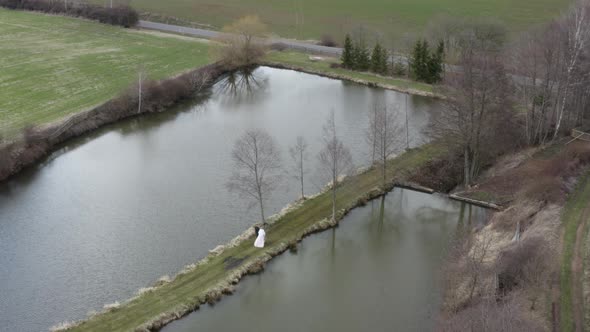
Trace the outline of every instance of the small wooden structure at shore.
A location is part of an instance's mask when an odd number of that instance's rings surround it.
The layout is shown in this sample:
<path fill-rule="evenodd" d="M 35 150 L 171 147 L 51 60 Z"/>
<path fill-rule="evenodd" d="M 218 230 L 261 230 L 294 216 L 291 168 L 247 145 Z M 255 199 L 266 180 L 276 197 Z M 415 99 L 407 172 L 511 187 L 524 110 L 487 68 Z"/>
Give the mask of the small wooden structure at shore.
<path fill-rule="evenodd" d="M 590 133 L 582 131 L 578 129 L 572 129 L 571 135 L 573 138 L 573 139 L 567 142 L 566 145 L 577 140 L 581 140 L 583 141 L 590 142 Z"/>

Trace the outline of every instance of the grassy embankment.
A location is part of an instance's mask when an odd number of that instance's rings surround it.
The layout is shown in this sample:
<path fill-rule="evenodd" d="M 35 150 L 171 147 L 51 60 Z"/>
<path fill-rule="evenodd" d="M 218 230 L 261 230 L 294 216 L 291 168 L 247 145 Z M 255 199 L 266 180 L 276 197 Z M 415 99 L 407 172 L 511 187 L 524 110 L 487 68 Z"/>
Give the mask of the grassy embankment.
<path fill-rule="evenodd" d="M 483 18 L 492 17 L 502 21 L 510 31 L 517 32 L 534 25 L 548 21 L 573 1 L 567 0 L 492 0 L 482 1 L 460 0 L 403 0 L 393 1 L 371 0 L 362 1 L 354 0 L 306 0 L 284 1 L 249 0 L 169 0 L 164 3 L 160 0 L 134 0 L 131 5 L 140 10 L 209 25 L 215 30 L 246 14 L 258 14 L 264 22 L 270 25 L 272 31 L 284 37 L 303 39 L 309 38 L 317 39 L 323 34 L 330 34 L 339 38 L 346 32 L 362 24 L 366 28 L 380 31 L 388 42 L 392 37 L 401 40 L 405 34 L 419 35 L 429 23 L 439 15 L 446 14 L 461 17 Z M 304 24 L 296 25 L 297 18 L 295 13 L 299 13 L 299 21 Z M 105 4 L 105 0 L 91 0 L 96 3 Z"/>
<path fill-rule="evenodd" d="M 167 317 L 178 318 L 172 313 L 191 311 L 208 300 L 207 294 L 212 290 L 218 289 L 219 285 L 234 279 L 239 271 L 247 270 L 253 263 L 266 260 L 285 249 L 287 244 L 299 240 L 312 228 L 320 225 L 321 220 L 328 217 L 331 212 L 331 193 L 325 193 L 305 201 L 302 205 L 283 216 L 267 229 L 267 246 L 262 250 L 253 247 L 253 241 L 245 241 L 235 247 L 227 249 L 218 256 L 213 256 L 205 263 L 185 274 L 181 274 L 172 281 L 154 291 L 143 295 L 123 305 L 119 308 L 94 317 L 72 330 L 75 331 L 129 331 L 149 322 Z M 345 179 L 338 191 L 337 198 L 339 209 L 355 207 L 368 193 L 373 192 L 380 182 L 380 170 L 371 170 L 361 174 Z M 429 145 L 406 153 L 391 162 L 389 175 L 391 179 L 401 180 L 421 165 L 440 154 L 442 149 Z"/>
<path fill-rule="evenodd" d="M 309 55 L 302 53 L 285 51 L 281 52 L 277 51 L 272 51 L 265 58 L 264 63 L 273 66 L 289 68 L 300 71 L 322 75 L 340 79 L 351 80 L 363 84 L 368 84 L 378 86 L 384 88 L 421 95 L 432 96 L 437 96 L 432 85 L 414 81 L 398 78 L 386 77 L 366 72 L 360 72 L 348 70 L 340 68 L 330 68 L 331 64 L 340 62 L 338 58 L 324 57 L 319 61 L 311 61 Z"/>
<path fill-rule="evenodd" d="M 574 309 L 574 302 L 579 300 L 582 295 L 581 287 L 577 287 L 577 292 L 574 291 L 574 283 L 581 285 L 580 275 L 576 276 L 572 274 L 572 264 L 574 264 L 575 257 L 574 257 L 577 241 L 583 240 L 584 236 L 578 237 L 578 229 L 582 223 L 586 223 L 586 227 L 588 227 L 588 219 L 590 215 L 590 174 L 582 178 L 575 193 L 568 201 L 562 216 L 562 223 L 564 228 L 563 245 L 560 285 L 560 325 L 561 331 L 573 331 L 575 326 Z M 583 246 L 582 242 L 578 245 Z"/>
<path fill-rule="evenodd" d="M 120 28 L 74 18 L 52 16 L 29 12 L 0 9 L 0 99 L 0 133 L 12 138 L 23 126 L 45 124 L 100 104 L 115 96 L 135 82 L 139 67 L 144 66 L 149 78 L 158 79 L 172 76 L 192 68 L 209 63 L 207 44 L 196 39 Z"/>

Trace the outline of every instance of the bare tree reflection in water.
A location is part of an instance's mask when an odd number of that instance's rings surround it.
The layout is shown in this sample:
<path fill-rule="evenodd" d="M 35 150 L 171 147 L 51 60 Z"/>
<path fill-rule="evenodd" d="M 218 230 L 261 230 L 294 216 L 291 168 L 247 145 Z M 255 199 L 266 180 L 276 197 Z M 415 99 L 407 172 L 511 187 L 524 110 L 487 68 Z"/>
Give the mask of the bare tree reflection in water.
<path fill-rule="evenodd" d="M 264 93 L 268 85 L 268 77 L 263 74 L 255 68 L 246 68 L 244 69 L 236 70 L 226 75 L 216 86 L 218 95 L 222 97 L 223 101 L 232 104 L 238 104 L 244 102 L 250 102 L 254 101 Z"/>

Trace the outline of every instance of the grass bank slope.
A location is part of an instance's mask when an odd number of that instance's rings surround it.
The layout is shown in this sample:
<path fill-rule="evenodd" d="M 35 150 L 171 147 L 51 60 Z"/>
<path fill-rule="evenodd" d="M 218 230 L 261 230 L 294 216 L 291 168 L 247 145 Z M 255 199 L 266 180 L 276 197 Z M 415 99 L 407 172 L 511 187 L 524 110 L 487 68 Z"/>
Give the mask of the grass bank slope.
<path fill-rule="evenodd" d="M 566 0 L 483 0 L 479 1 L 465 0 L 398 0 L 394 1 L 372 0 L 361 1 L 355 0 L 304 0 L 282 1 L 254 0 L 169 0 L 165 2 L 158 0 L 134 0 L 131 5 L 140 10 L 175 17 L 194 22 L 209 24 L 214 28 L 218 28 L 246 14 L 256 14 L 269 24 L 274 32 L 286 37 L 307 38 L 319 38 L 322 34 L 327 33 L 338 36 L 360 24 L 400 38 L 406 33 L 420 33 L 429 22 L 441 14 L 470 17 L 494 17 L 503 21 L 511 31 L 518 31 L 547 20 L 557 14 L 572 1 Z M 91 0 L 103 4 L 105 0 Z M 296 26 L 297 21 L 304 23 Z"/>
<path fill-rule="evenodd" d="M 0 9 L 0 134 L 14 136 L 23 126 L 44 124 L 104 102 L 116 95 L 135 81 L 139 66 L 144 66 L 150 78 L 160 79 L 209 63 L 207 45 L 201 42 L 171 35 L 167 36 L 110 26 L 79 19 Z"/>
<path fill-rule="evenodd" d="M 166 322 L 176 319 L 198 308 L 200 304 L 212 301 L 212 292 L 220 297 L 223 287 L 231 287 L 245 274 L 257 271 L 257 267 L 287 248 L 288 244 L 299 240 L 306 234 L 333 226 L 322 219 L 329 217 L 331 213 L 331 196 L 329 192 L 306 201 L 300 206 L 287 213 L 267 229 L 267 246 L 262 250 L 253 247 L 253 239 L 245 241 L 234 247 L 227 249 L 217 256 L 212 256 L 205 262 L 186 273 L 181 274 L 169 283 L 151 292 L 146 293 L 114 310 L 98 315 L 72 329 L 74 331 L 123 331 L 159 329 Z M 380 182 L 380 171 L 376 169 L 345 179 L 338 191 L 337 198 L 339 209 L 352 208 L 378 192 L 375 188 Z M 431 145 L 410 151 L 391 161 L 389 179 L 403 179 L 430 160 L 443 152 Z"/>
<path fill-rule="evenodd" d="M 320 57 L 322 60 L 311 60 L 309 55 L 300 52 L 278 51 L 271 51 L 264 59 L 263 64 L 276 67 L 290 69 L 345 80 L 350 80 L 358 83 L 365 84 L 412 94 L 434 97 L 442 97 L 435 93 L 434 87 L 428 84 L 400 78 L 382 76 L 368 72 L 361 72 L 349 70 L 341 68 L 332 68 L 331 65 L 340 63 L 340 59 L 329 57 Z"/>

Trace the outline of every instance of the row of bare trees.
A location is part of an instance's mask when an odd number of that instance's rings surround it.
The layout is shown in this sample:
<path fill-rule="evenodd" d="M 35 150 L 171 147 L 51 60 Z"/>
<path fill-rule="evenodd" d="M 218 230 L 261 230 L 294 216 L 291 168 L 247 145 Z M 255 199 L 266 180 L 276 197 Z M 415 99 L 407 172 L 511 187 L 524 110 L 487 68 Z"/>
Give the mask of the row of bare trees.
<path fill-rule="evenodd" d="M 577 2 L 567 14 L 552 21 L 548 25 L 525 34 L 512 49 L 512 63 L 516 74 L 523 77 L 523 81 L 517 84 L 522 105 L 526 107 L 526 138 L 530 144 L 543 143 L 554 138 L 562 132 L 581 125 L 590 105 L 590 2 L 586 0 Z"/>
<path fill-rule="evenodd" d="M 262 223 L 266 222 L 265 206 L 272 193 L 279 185 L 281 181 L 281 153 L 274 139 L 262 129 L 247 130 L 235 143 L 232 153 L 232 158 L 234 169 L 233 173 L 226 185 L 229 190 L 238 194 L 251 202 L 250 208 L 258 204 Z M 332 201 L 332 219 L 336 219 L 337 209 L 337 190 L 341 181 L 341 176 L 349 174 L 354 170 L 351 152 L 344 144 L 337 130 L 334 111 L 332 111 L 323 127 L 321 142 L 321 149 L 317 155 L 318 165 L 318 174 L 322 182 L 329 182 Z M 366 133 L 367 142 L 372 154 L 372 163 L 381 169 L 382 186 L 387 185 L 388 161 L 399 149 L 402 134 L 402 128 L 398 123 L 395 108 L 376 104 L 369 114 L 369 123 Z M 306 164 L 308 160 L 308 144 L 303 136 L 299 136 L 293 146 L 289 150 L 292 161 L 291 170 L 293 177 L 299 181 L 301 188 L 301 198 L 305 200 L 304 183 L 307 172 Z"/>
<path fill-rule="evenodd" d="M 251 207 L 258 204 L 262 223 L 266 223 L 265 205 L 272 192 L 277 188 L 281 181 L 281 153 L 274 139 L 266 131 L 259 129 L 253 129 L 245 132 L 235 143 L 232 153 L 232 159 L 234 166 L 234 171 L 226 185 L 229 190 L 252 202 Z M 319 170 L 324 179 L 329 179 L 332 184 L 332 218 L 336 217 L 336 192 L 338 185 L 338 177 L 352 171 L 352 158 L 349 150 L 344 145 L 337 134 L 334 111 L 328 118 L 323 129 L 322 148 L 318 155 Z M 294 176 L 301 184 L 301 198 L 305 200 L 304 185 L 304 180 L 306 176 L 306 166 L 308 145 L 304 138 L 300 136 L 289 150 L 293 162 L 292 168 Z"/>

